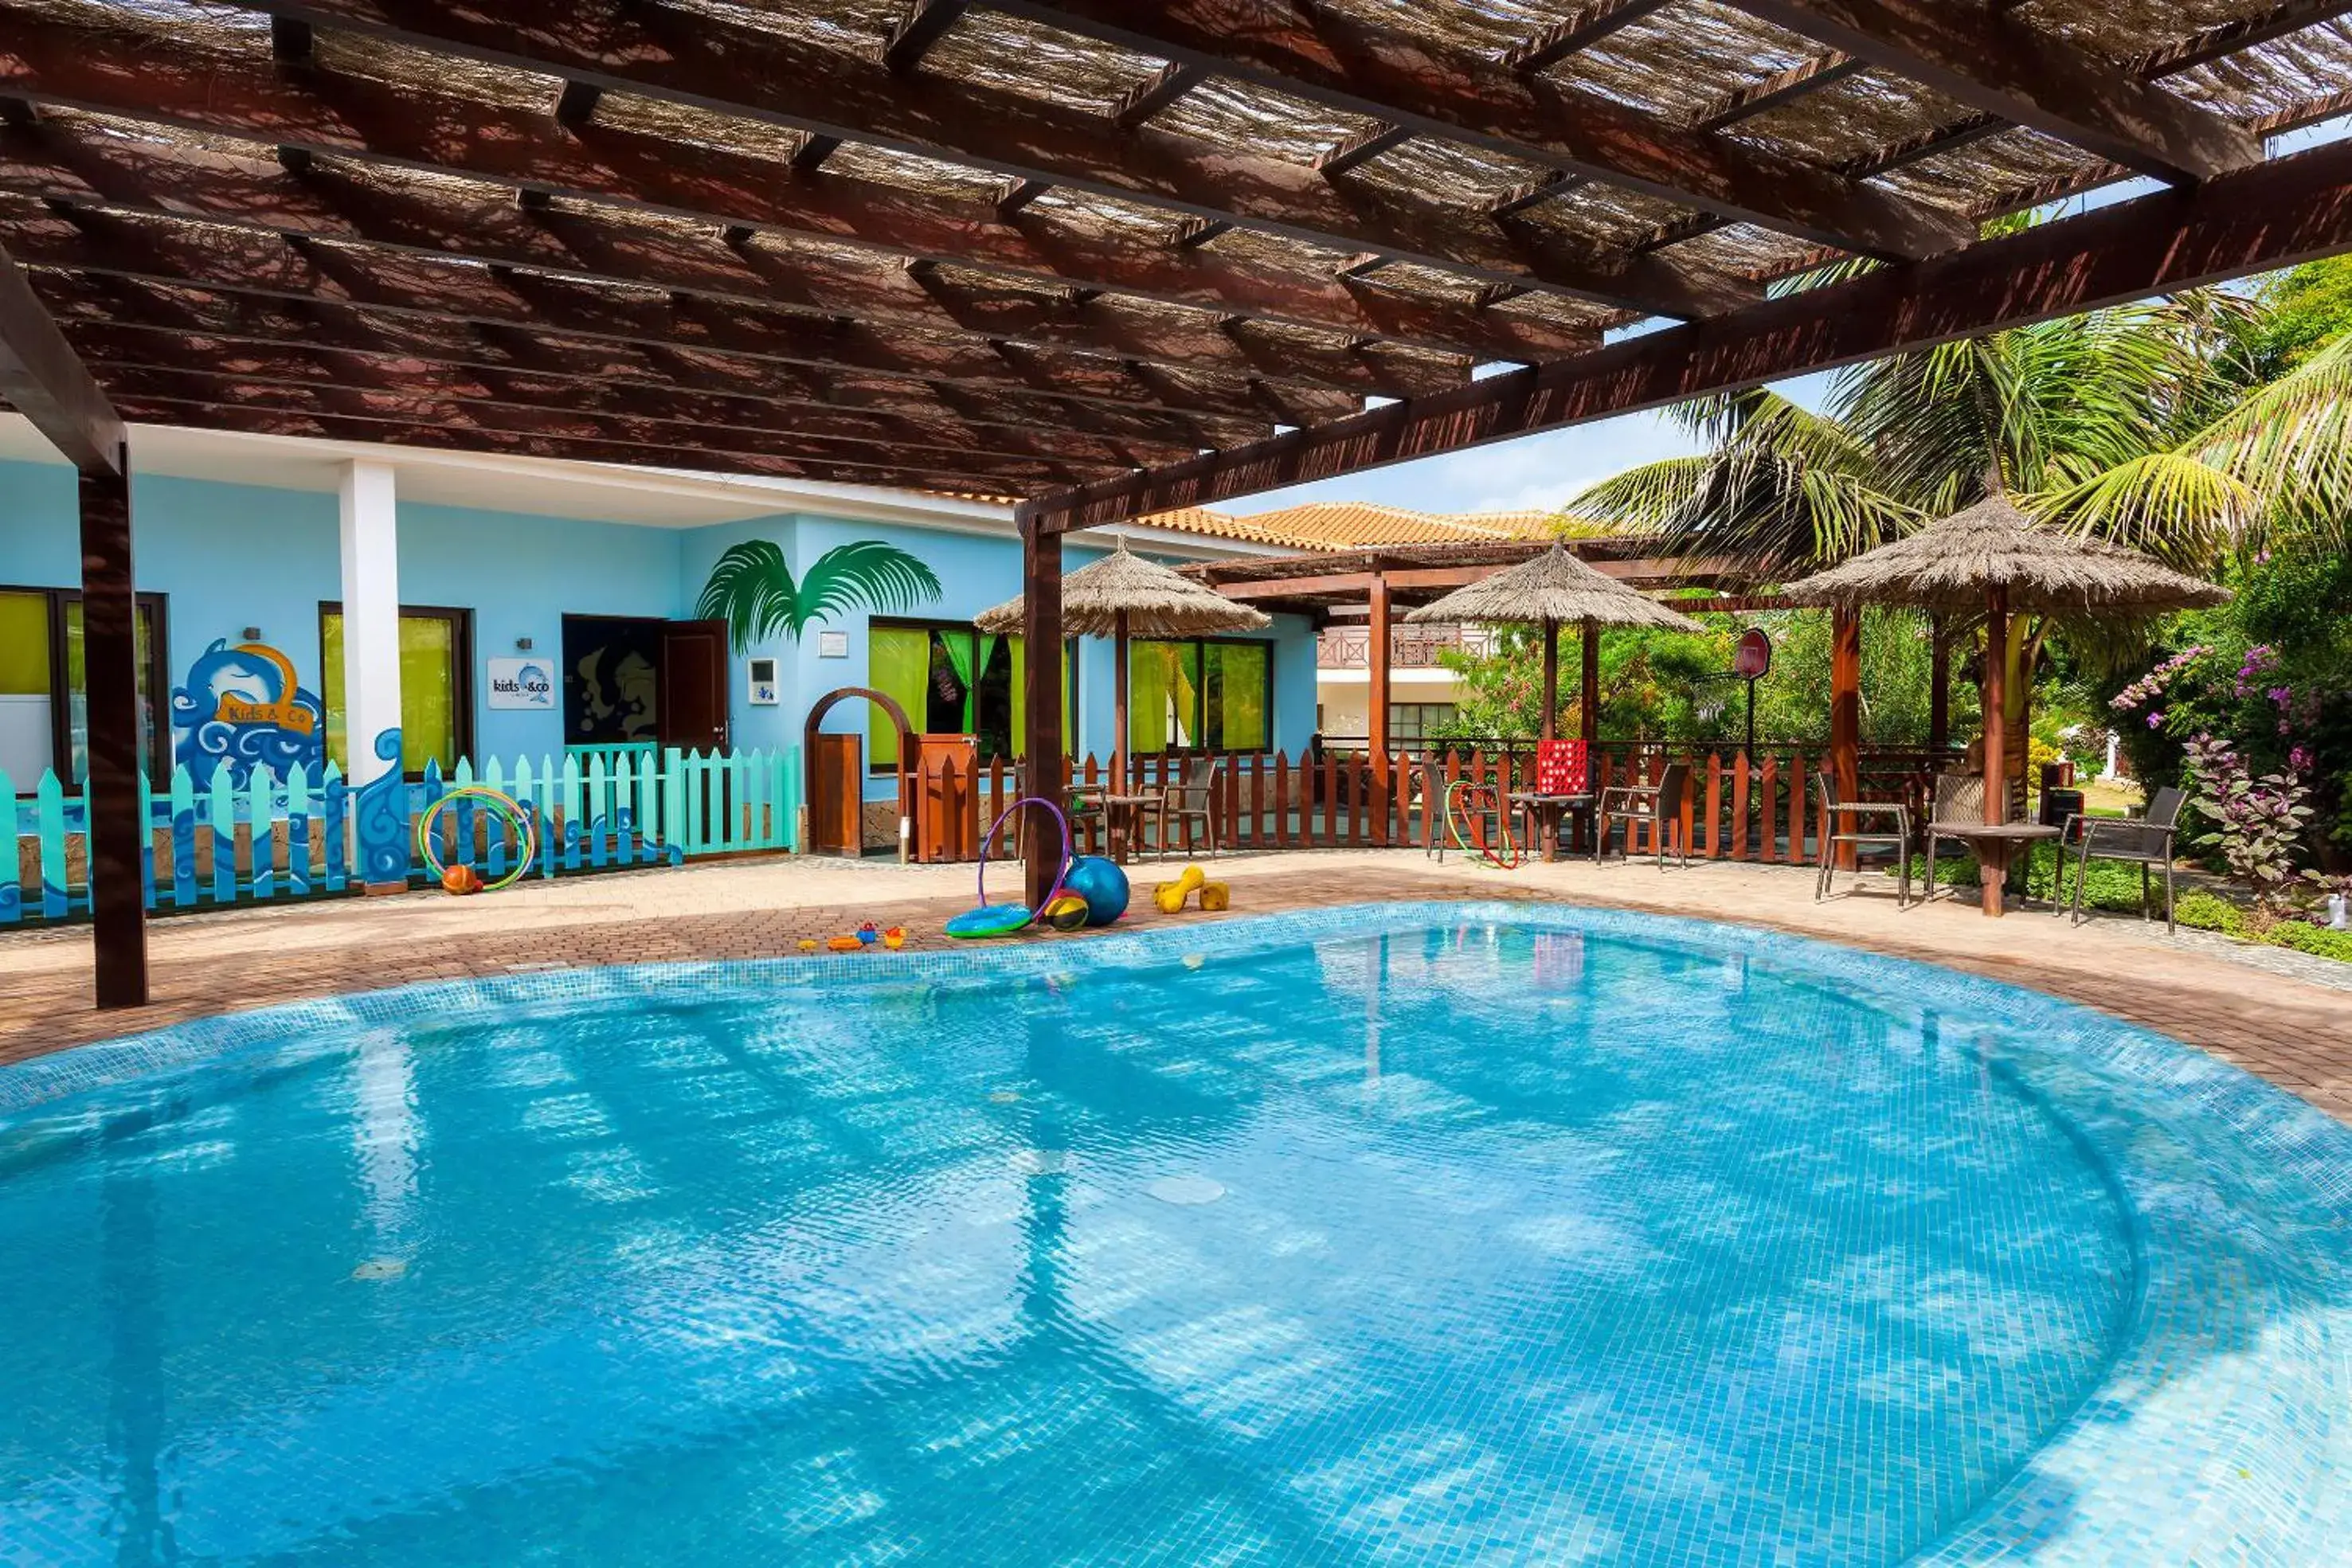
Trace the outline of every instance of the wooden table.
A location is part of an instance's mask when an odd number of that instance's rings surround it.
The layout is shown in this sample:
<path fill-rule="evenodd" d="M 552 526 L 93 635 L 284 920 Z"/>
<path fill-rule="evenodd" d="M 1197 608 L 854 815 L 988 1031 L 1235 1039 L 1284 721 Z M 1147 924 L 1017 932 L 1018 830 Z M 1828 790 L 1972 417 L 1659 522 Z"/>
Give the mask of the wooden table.
<path fill-rule="evenodd" d="M 1160 806 L 1163 798 L 1160 794 L 1107 793 L 1099 797 L 1108 822 L 1111 858 L 1118 863 L 1127 863 L 1136 846 L 1145 809 Z"/>
<path fill-rule="evenodd" d="M 1561 820 L 1571 812 L 1583 817 L 1589 831 L 1596 798 L 1590 794 L 1549 794 L 1533 791 L 1521 791 L 1509 794 L 1509 802 L 1536 820 L 1542 860 L 1549 862 L 1559 861 Z"/>
<path fill-rule="evenodd" d="M 2032 848 L 2041 841 L 2060 841 L 2065 830 L 2058 826 L 2027 822 L 1951 826 L 1939 823 L 1936 831 L 1969 841 L 1977 855 L 1985 891 L 1983 912 L 1990 916 L 1998 916 L 2012 859 L 2023 862 L 2030 872 Z M 2054 913 L 2063 912 L 2063 904 L 2057 894 L 2057 879 L 2054 875 L 2051 903 Z M 2030 901 L 2030 873 L 2021 897 L 2021 905 Z"/>

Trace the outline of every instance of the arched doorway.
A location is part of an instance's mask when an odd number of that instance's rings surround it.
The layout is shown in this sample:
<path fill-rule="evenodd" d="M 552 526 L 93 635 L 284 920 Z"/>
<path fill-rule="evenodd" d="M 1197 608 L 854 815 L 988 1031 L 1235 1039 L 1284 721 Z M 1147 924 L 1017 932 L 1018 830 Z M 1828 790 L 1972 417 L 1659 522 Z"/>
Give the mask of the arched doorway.
<path fill-rule="evenodd" d="M 914 809 L 914 764 L 918 750 L 916 736 L 902 707 L 889 695 L 873 688 L 848 686 L 827 693 L 812 705 L 804 724 L 803 747 L 808 819 L 805 852 L 856 857 L 863 852 L 865 770 L 862 737 L 856 734 L 822 734 L 821 722 L 833 707 L 849 699 L 865 699 L 877 706 L 896 727 L 899 738 L 898 768 L 898 809 L 902 836 L 910 831 Z M 919 847 L 908 844 L 910 854 Z"/>

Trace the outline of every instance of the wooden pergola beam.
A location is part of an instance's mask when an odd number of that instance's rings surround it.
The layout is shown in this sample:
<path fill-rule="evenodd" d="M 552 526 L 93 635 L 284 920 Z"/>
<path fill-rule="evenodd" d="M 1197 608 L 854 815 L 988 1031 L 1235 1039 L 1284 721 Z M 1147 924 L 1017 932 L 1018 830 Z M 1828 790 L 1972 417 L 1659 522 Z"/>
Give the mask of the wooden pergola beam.
<path fill-rule="evenodd" d="M 1010 424 L 982 425 L 921 413 L 849 411 L 805 402 L 767 401 L 669 384 L 485 367 L 423 354 L 326 347 L 314 340 L 258 342 L 116 321 L 77 323 L 68 336 L 103 382 L 118 387 L 148 383 L 119 380 L 119 371 L 198 372 L 248 383 L 364 391 L 643 419 L 678 421 L 707 431 L 744 431 L 824 444 L 842 441 L 870 448 L 1028 458 L 1101 469 L 1132 468 L 1192 454 L 1182 448 Z"/>
<path fill-rule="evenodd" d="M 1535 361 L 1580 350 L 1586 330 L 1527 315 L 1485 313 L 1385 290 L 1359 289 L 1215 252 L 1157 249 L 1003 224 L 985 206 L 828 173 L 816 177 L 814 161 L 794 158 L 795 179 L 778 181 L 773 162 L 591 122 L 568 129 L 548 118 L 487 103 L 454 109 L 316 66 L 290 74 L 241 57 L 199 53 L 161 39 L 69 26 L 0 5 L 0 95 L 360 162 L 430 172 L 873 251 L 904 260 L 939 259 L 1055 286 L 1074 286 L 1496 360 Z"/>
<path fill-rule="evenodd" d="M 2148 196 L 1984 242 L 1957 254 L 1783 297 L 1735 316 L 1633 338 L 1575 360 L 1492 377 L 1456 392 L 1388 405 L 1340 422 L 1025 505 L 1025 524 L 1046 532 L 1096 527 L 1562 427 L 2171 291 L 2352 250 L 2352 143 L 2331 143 L 2188 190 Z"/>
<path fill-rule="evenodd" d="M 123 423 L 34 290 L 28 277 L 4 245 L 0 245 L 0 396 L 26 416 L 45 439 L 81 472 L 121 475 L 125 467 Z"/>
<path fill-rule="evenodd" d="M 690 471 L 1006 497 L 1018 493 L 994 488 L 951 469 L 937 469 L 912 463 L 893 470 L 738 452 L 714 452 L 435 424 L 173 402 L 123 400 L 123 413 L 130 421 L 217 431 L 637 467 L 652 466 Z"/>
<path fill-rule="evenodd" d="M 81 208 L 64 216 L 26 200 L 0 195 L 0 235 L 27 264 L 299 299 L 338 300 L 431 319 L 465 320 L 661 346 L 718 349 L 822 369 L 865 371 L 1112 403 L 1135 403 L 1237 417 L 1255 416 L 1263 407 L 1255 382 L 1195 376 L 1180 381 L 1138 376 L 1129 361 L 1030 349 L 1012 354 L 986 343 L 930 339 L 681 295 L 621 294 L 543 273 L 483 268 L 457 262 L 217 227 L 192 231 L 187 225 Z M 1361 406 L 1359 393 L 1286 386 L 1281 395 L 1294 423 L 1331 417 Z"/>
<path fill-rule="evenodd" d="M 289 236 L 347 240 L 397 252 L 532 268 L 562 277 L 665 289 L 740 305 L 911 329 L 938 335 L 1032 341 L 1041 348 L 1371 395 L 1407 395 L 1468 380 L 1469 364 L 1377 344 L 1356 351 L 1289 340 L 1277 346 L 1202 310 L 1171 314 L 1116 298 L 1045 298 L 1013 288 L 997 290 L 835 257 L 728 243 L 718 235 L 632 223 L 594 210 L 525 211 L 504 195 L 364 181 L 322 160 L 293 173 L 274 163 L 241 166 L 216 156 L 198 159 L 159 145 L 44 123 L 0 127 L 0 188 L 58 202 L 156 217 L 190 218 Z"/>
<path fill-rule="evenodd" d="M 142 280 L 45 271 L 35 274 L 36 289 L 75 337 L 92 325 L 163 329 L 274 349 L 303 345 L 545 376 L 635 383 L 660 392 L 705 392 L 796 407 L 854 411 L 990 428 L 1005 425 L 1174 447 L 1183 455 L 1267 434 L 1271 423 L 1229 420 L 1144 407 L 1078 402 L 1034 393 L 977 392 L 950 384 L 892 377 L 821 373 L 805 367 L 717 350 L 676 349 L 416 318 L 335 303 L 179 287 Z"/>
<path fill-rule="evenodd" d="M 2352 0 L 2284 0 L 2268 10 L 2202 28 L 2173 45 L 2151 52 L 2130 62 L 2129 74 L 2143 80 L 2187 71 L 2295 32 L 2326 23 L 2352 12 Z"/>
<path fill-rule="evenodd" d="M 1190 64 L 1380 120 L 1385 125 L 1550 163 L 1566 172 L 1608 183 L 1826 245 L 1888 257 L 1916 258 L 1966 245 L 1973 233 L 1958 216 L 1759 149 L 1697 133 L 1593 93 L 1541 78 L 1364 22 L 1307 0 L 992 0 L 992 5 L 1099 40 Z"/>
<path fill-rule="evenodd" d="M 1086 110 L 923 72 L 897 75 L 837 51 L 701 13 L 689 17 L 652 7 L 577 6 L 565 0 L 510 0 L 493 10 L 448 0 L 235 0 L 241 5 L 423 49 L 466 57 L 885 148 L 1233 224 L 1339 250 L 1366 249 L 1481 281 L 1507 283 L 1651 313 L 1696 317 L 1737 307 L 1756 290 L 1734 276 L 1662 256 L 1620 264 L 1558 242 L 1522 240 L 1461 214 L 1364 185 L 1340 192 L 1309 167 L 1144 126 L 1128 131 Z M 1809 177 L 1792 163 L 1790 181 L 1803 188 Z"/>
<path fill-rule="evenodd" d="M 525 401 L 458 395 L 425 378 L 379 374 L 357 384 L 258 377 L 237 370 L 108 366 L 103 378 L 111 396 L 146 405 L 163 402 L 469 428 L 727 455 L 753 455 L 822 461 L 850 468 L 903 471 L 915 467 L 956 475 L 963 482 L 1024 489 L 1079 482 L 1077 476 L 1115 471 L 1113 465 L 1073 463 L 1059 457 L 872 443 L 854 438 L 700 423 L 674 410 L 653 415 L 588 407 L 577 397 L 542 396 Z"/>
<path fill-rule="evenodd" d="M 2260 139 L 2234 122 L 2116 68 L 2094 62 L 2022 20 L 1979 6 L 1936 0 L 1730 0 L 1735 7 L 1921 83 L 1976 110 L 2037 130 L 2143 173 L 2179 183 L 2209 180 L 2254 164 L 2263 157 Z"/>
<path fill-rule="evenodd" d="M 1610 35 L 1644 18 L 1665 4 L 1667 0 L 1590 0 L 1567 16 L 1505 52 L 1499 62 L 1507 68 L 1523 73 L 1541 70 L 1603 40 Z"/>

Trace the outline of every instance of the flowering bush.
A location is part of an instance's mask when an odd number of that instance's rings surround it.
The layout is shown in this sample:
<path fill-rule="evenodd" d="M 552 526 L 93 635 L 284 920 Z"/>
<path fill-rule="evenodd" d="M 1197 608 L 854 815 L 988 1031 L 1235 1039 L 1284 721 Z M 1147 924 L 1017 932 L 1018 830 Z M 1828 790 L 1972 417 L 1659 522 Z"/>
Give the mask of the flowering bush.
<path fill-rule="evenodd" d="M 2193 841 L 2218 850 L 2232 879 L 2251 894 L 2256 911 L 2273 919 L 2286 914 L 2298 879 L 2295 862 L 2298 846 L 2311 820 L 2306 789 L 2296 773 L 2288 770 L 2255 777 L 2234 747 L 2206 733 L 2188 742 L 2186 757 L 2192 806 L 2217 826 Z"/>

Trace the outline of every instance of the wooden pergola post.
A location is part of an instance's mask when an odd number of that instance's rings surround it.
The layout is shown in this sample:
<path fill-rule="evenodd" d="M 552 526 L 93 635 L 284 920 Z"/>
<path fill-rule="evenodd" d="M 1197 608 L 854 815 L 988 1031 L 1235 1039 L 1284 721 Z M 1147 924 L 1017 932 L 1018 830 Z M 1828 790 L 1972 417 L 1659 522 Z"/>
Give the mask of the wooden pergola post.
<path fill-rule="evenodd" d="M 1369 623 L 1368 673 L 1369 680 L 1367 730 L 1373 778 L 1384 789 L 1390 781 L 1391 664 L 1392 661 L 1392 612 L 1391 586 L 1384 574 L 1375 573 L 1368 591 Z"/>
<path fill-rule="evenodd" d="M 1024 670 L 1027 794 L 1060 807 L 1065 803 L 1063 779 L 1062 605 L 1063 547 L 1061 536 L 1036 528 L 1024 506 L 1019 517 L 1024 549 L 1024 632 L 1027 653 Z M 1062 849 L 1061 840 L 1040 821 L 1024 833 L 1025 895 L 1033 908 L 1043 903 L 1060 873 Z M 1125 706 L 1123 683 L 1118 706 Z"/>
<path fill-rule="evenodd" d="M 142 864 L 149 830 L 142 799 L 128 441 L 122 422 L 8 253 L 0 248 L 0 394 L 78 469 L 87 712 L 87 852 L 94 931 L 94 988 L 97 1006 L 105 1009 L 144 1006 L 149 995 Z"/>
<path fill-rule="evenodd" d="M 1861 632 L 1861 613 L 1857 607 L 1841 604 L 1832 609 L 1832 628 L 1830 729 L 1831 775 L 1841 800 L 1850 801 L 1859 799 Z M 1855 845 L 1840 845 L 1837 857 L 1839 868 L 1851 871 L 1858 863 Z"/>
<path fill-rule="evenodd" d="M 1989 590 L 1983 685 L 1983 820 L 1988 826 L 2000 826 L 2006 821 L 2007 790 L 2005 699 L 2008 605 L 2006 589 L 1998 585 Z M 1982 912 L 1996 917 L 2003 914 L 2007 856 L 1996 840 L 1979 843 Z"/>

